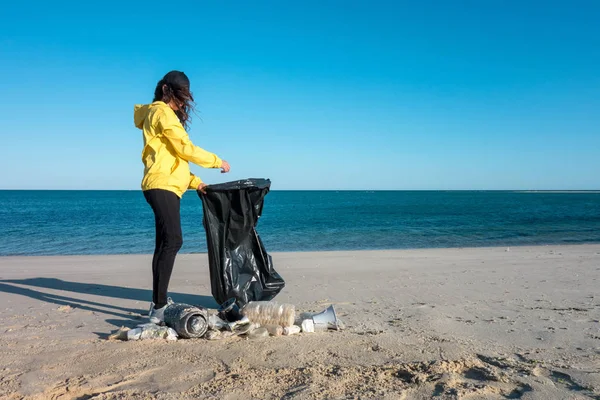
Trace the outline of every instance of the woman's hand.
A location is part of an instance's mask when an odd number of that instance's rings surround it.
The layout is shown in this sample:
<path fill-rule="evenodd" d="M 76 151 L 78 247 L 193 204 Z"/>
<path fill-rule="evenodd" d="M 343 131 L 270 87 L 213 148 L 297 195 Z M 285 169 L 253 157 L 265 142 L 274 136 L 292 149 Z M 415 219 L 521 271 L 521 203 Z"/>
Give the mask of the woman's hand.
<path fill-rule="evenodd" d="M 222 168 L 221 173 L 228 173 L 230 170 L 230 166 L 228 162 L 224 160 L 222 162 L 221 170 Z"/>
<path fill-rule="evenodd" d="M 206 190 L 207 184 L 203 183 L 200 183 L 197 189 L 197 191 L 202 192 L 200 193 L 206 194 Z"/>

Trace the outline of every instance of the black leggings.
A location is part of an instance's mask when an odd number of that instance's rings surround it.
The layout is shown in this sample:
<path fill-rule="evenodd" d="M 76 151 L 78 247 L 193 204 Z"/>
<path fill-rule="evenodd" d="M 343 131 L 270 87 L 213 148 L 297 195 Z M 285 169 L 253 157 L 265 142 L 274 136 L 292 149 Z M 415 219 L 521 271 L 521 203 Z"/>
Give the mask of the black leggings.
<path fill-rule="evenodd" d="M 152 189 L 144 192 L 144 196 L 152 208 L 155 215 L 156 235 L 156 242 L 154 255 L 152 263 L 153 283 L 153 301 L 157 309 L 162 307 L 167 304 L 167 295 L 168 287 L 176 256 L 183 244 L 180 215 L 180 198 L 174 193 L 170 191 L 159 189 Z"/>

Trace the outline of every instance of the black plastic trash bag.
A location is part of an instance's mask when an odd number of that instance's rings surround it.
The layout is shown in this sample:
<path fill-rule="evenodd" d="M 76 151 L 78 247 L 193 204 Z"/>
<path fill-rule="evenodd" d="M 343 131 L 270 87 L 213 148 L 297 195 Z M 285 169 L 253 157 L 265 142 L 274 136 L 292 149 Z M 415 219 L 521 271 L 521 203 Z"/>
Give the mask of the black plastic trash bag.
<path fill-rule="evenodd" d="M 274 270 L 271 256 L 267 253 L 255 228 L 262 212 L 264 197 L 269 192 L 271 183 L 269 179 L 249 179 L 207 186 L 206 194 L 198 193 L 203 203 L 204 225 L 206 231 L 212 295 L 220 305 L 235 297 L 237 305 L 241 308 L 250 301 L 272 300 L 283 288 L 285 283 L 281 276 Z"/>

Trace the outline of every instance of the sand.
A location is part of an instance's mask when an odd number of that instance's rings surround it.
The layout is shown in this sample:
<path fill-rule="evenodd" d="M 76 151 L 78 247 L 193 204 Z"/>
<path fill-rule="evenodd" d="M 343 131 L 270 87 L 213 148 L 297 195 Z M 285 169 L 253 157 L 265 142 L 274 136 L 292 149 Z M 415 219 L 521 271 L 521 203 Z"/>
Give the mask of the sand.
<path fill-rule="evenodd" d="M 194 340 L 124 342 L 107 340 L 108 335 L 122 326 L 133 326 L 143 321 L 150 301 L 150 256 L 30 257 L 0 258 L 0 355 L 0 399 L 30 399 L 359 399 L 600 399 L 600 245 L 530 247 L 273 254 L 275 265 L 288 284 L 276 300 L 295 304 L 301 311 L 319 311 L 333 303 L 348 328 L 344 331 L 250 340 L 235 338 L 219 341 Z M 210 294 L 206 254 L 179 255 L 171 285 L 171 296 L 178 301 L 217 307 Z"/>

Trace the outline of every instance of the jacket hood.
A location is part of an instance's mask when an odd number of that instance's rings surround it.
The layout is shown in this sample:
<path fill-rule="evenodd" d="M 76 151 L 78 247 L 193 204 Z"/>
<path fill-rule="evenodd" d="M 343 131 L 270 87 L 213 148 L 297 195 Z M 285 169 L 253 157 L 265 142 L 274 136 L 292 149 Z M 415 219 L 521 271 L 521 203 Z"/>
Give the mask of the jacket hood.
<path fill-rule="evenodd" d="M 134 123 L 137 128 L 142 129 L 143 127 L 144 122 L 149 114 L 150 104 L 145 105 L 141 105 L 139 104 L 134 106 Z"/>

